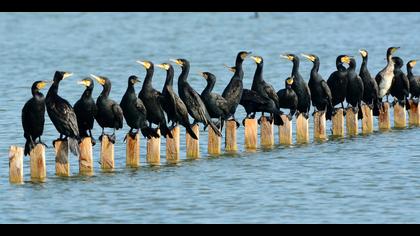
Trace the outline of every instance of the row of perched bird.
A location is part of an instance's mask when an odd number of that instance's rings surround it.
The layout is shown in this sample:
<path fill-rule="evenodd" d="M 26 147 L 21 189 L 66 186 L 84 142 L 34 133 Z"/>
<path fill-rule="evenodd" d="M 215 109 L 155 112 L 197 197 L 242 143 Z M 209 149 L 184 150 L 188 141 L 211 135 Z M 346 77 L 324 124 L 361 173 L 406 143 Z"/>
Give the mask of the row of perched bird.
<path fill-rule="evenodd" d="M 337 71 L 333 72 L 326 82 L 319 73 L 320 61 L 316 55 L 301 54 L 314 64 L 307 84 L 299 72 L 299 57 L 291 53 L 281 56 L 293 62 L 292 74 L 285 81 L 285 88 L 276 92 L 273 87 L 263 79 L 263 58 L 259 56 L 250 56 L 257 65 L 251 89 L 243 89 L 243 81 L 244 74 L 242 63 L 252 52 L 241 51 L 237 54 L 235 65 L 227 68 L 235 73 L 221 95 L 212 92 L 216 81 L 215 75 L 209 72 L 200 73 L 208 83 L 200 95 L 187 81 L 190 67 L 189 61 L 185 59 L 171 59 L 175 64 L 180 66 L 182 71 L 178 79 L 178 95 L 173 88 L 174 69 L 170 62 L 156 65 L 166 71 L 166 80 L 161 93 L 152 87 L 154 64 L 149 61 L 138 61 L 147 71 L 140 93 L 136 94 L 134 85 L 139 82 L 138 77 L 133 75 L 128 78 L 128 87 L 119 104 L 110 98 L 111 82 L 107 77 L 93 75 L 78 82 L 86 87 L 81 97 L 74 106 L 58 95 L 59 82 L 72 75 L 71 73 L 56 71 L 53 81 L 36 81 L 32 87 L 32 97 L 24 106 L 22 112 L 22 123 L 26 140 L 24 155 L 28 155 L 37 142 L 43 144 L 41 137 L 43 132 L 45 109 L 60 135 L 59 140 L 68 140 L 71 152 L 79 156 L 79 143 L 83 137 L 91 137 L 94 146 L 96 142 L 91 133 L 95 119 L 102 129 L 101 139 L 104 134 L 104 128 L 114 128 L 114 133 L 108 136 L 111 142 L 115 143 L 115 130 L 122 128 L 124 117 L 130 129 L 129 135 L 133 137 L 140 131 L 146 138 L 159 137 L 159 129 L 164 137 L 172 138 L 171 129 L 181 124 L 192 138 L 198 139 L 191 126 L 200 123 L 210 126 L 219 137 L 225 120 L 234 120 L 239 125 L 234 116 L 238 105 L 242 105 L 247 113 L 246 118 L 254 118 L 257 112 L 270 113 L 268 120 L 277 125 L 283 125 L 281 108 L 290 109 L 289 118 L 301 115 L 308 119 L 311 103 L 316 108 L 314 112 L 325 112 L 328 120 L 336 111 L 335 106 L 339 104 L 344 108 L 344 100 L 348 103 L 347 108 L 353 109 L 362 118 L 361 106 L 363 102 L 372 108 L 374 115 L 378 115 L 382 107 L 383 96 L 393 95 L 394 101 L 408 106 L 407 100 L 410 94 L 412 98 L 417 98 L 416 105 L 420 94 L 420 77 L 413 75 L 412 68 L 416 65 L 416 60 L 412 60 L 407 63 L 407 75 L 401 71 L 403 64 L 402 58 L 392 56 L 398 48 L 393 46 L 387 50 L 387 65 L 373 79 L 367 69 L 368 53 L 365 49 L 359 51 L 363 59 L 359 74 L 356 73 L 356 60 L 347 54 L 338 56 L 336 62 Z M 92 97 L 94 83 L 93 78 L 104 88 L 95 103 Z M 45 98 L 40 90 L 51 82 L 53 82 Z M 195 121 L 190 125 L 189 116 Z M 347 69 L 343 64 L 349 64 Z M 217 122 L 211 121 L 218 118 Z M 153 123 L 157 128 L 152 128 Z"/>

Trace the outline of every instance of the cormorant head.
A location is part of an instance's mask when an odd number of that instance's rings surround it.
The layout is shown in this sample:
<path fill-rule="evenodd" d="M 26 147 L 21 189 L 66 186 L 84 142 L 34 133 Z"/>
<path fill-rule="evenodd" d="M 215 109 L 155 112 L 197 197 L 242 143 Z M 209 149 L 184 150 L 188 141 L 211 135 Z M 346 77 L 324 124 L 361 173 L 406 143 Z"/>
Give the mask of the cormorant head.
<path fill-rule="evenodd" d="M 202 77 L 208 81 L 210 80 L 214 80 L 215 79 L 215 75 L 209 72 L 199 72 L 199 73 Z"/>
<path fill-rule="evenodd" d="M 247 57 L 247 56 L 251 54 L 251 52 L 243 51 L 242 51 L 238 53 L 237 56 L 236 61 L 237 63 L 240 62 L 244 61 Z"/>
<path fill-rule="evenodd" d="M 283 54 L 279 56 L 283 58 L 284 58 L 290 61 L 295 61 L 300 59 L 294 54 Z"/>
<path fill-rule="evenodd" d="M 389 48 L 388 48 L 387 52 L 387 56 L 390 56 L 394 54 L 400 47 L 391 47 Z"/>
<path fill-rule="evenodd" d="M 249 58 L 252 58 L 254 60 L 256 64 L 263 65 L 263 58 L 260 56 L 252 56 Z"/>
<path fill-rule="evenodd" d="M 149 70 L 153 70 L 154 66 L 152 62 L 150 61 L 141 61 L 140 60 L 136 61 L 136 62 L 142 65 L 147 71 Z"/>
<path fill-rule="evenodd" d="M 309 61 L 314 62 L 320 59 L 315 55 L 313 54 L 301 54 L 301 55 L 309 60 Z"/>
<path fill-rule="evenodd" d="M 404 64 L 403 60 L 399 57 L 392 57 L 393 62 L 394 61 L 396 69 L 397 68 L 402 68 L 402 67 Z"/>
<path fill-rule="evenodd" d="M 97 82 L 103 86 L 109 86 L 111 83 L 109 79 L 103 76 L 98 76 L 91 74 L 90 76 L 96 80 Z"/>
<path fill-rule="evenodd" d="M 350 64 L 350 62 L 352 58 L 350 56 L 346 55 L 341 55 L 337 57 L 337 63 L 341 62 L 340 63 Z"/>
<path fill-rule="evenodd" d="M 35 93 L 41 90 L 41 89 L 45 88 L 46 84 L 51 81 L 35 81 L 32 85 L 31 89 L 32 93 Z"/>
<path fill-rule="evenodd" d="M 164 70 L 168 71 L 172 66 L 171 64 L 167 63 L 163 63 L 161 64 L 157 64 L 156 66 Z"/>
<path fill-rule="evenodd" d="M 128 79 L 128 83 L 129 85 L 133 85 L 139 82 L 140 82 L 140 81 L 137 76 L 133 75 L 131 75 Z"/>
<path fill-rule="evenodd" d="M 179 59 L 170 59 L 170 61 L 171 61 L 182 67 L 188 67 L 189 65 L 189 61 L 185 59 L 181 59 L 183 58 Z"/>
<path fill-rule="evenodd" d="M 88 78 L 84 78 L 83 80 L 77 82 L 77 83 L 82 85 L 86 87 L 86 88 L 93 89 L 94 85 L 93 80 L 91 78 L 87 77 Z"/>
<path fill-rule="evenodd" d="M 288 77 L 285 82 L 286 86 L 286 88 L 291 88 L 291 87 L 294 82 L 294 76 L 290 76 L 292 77 Z"/>
<path fill-rule="evenodd" d="M 412 68 L 414 68 L 415 64 L 416 66 L 417 60 L 411 60 L 407 63 L 407 67 Z"/>
<path fill-rule="evenodd" d="M 360 49 L 359 52 L 361 54 L 362 58 L 364 58 L 368 57 L 368 53 L 367 50 L 363 49 Z"/>
<path fill-rule="evenodd" d="M 60 81 L 73 75 L 73 73 L 60 71 L 56 71 L 54 77 L 53 81 L 56 82 L 60 82 Z"/>

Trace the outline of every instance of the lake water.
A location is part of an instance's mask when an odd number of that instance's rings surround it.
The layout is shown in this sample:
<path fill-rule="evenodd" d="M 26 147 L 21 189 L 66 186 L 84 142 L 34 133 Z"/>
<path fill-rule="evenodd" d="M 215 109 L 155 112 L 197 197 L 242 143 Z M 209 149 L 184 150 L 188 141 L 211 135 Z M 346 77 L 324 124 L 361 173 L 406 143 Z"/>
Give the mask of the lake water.
<path fill-rule="evenodd" d="M 373 77 L 385 64 L 385 51 L 390 46 L 401 46 L 397 54 L 406 61 L 420 57 L 420 45 L 418 37 L 420 13 L 260 13 L 258 19 L 253 18 L 254 13 L 0 13 L 0 79 L 1 83 L 0 110 L 0 223 L 246 223 L 375 223 L 420 222 L 420 145 L 418 128 L 411 128 L 319 143 L 312 142 L 308 145 L 287 147 L 276 146 L 271 150 L 257 150 L 256 154 L 244 151 L 243 126 L 238 129 L 238 155 L 207 156 L 207 134 L 201 133 L 201 156 L 200 160 L 188 161 L 185 157 L 185 130 L 181 132 L 181 163 L 175 166 L 165 164 L 165 140 L 162 140 L 162 166 L 150 168 L 145 162 L 145 139 L 141 139 L 141 169 L 125 169 L 125 145 L 122 141 L 128 128 L 118 131 L 115 149 L 116 169 L 114 173 L 102 173 L 98 163 L 99 145 L 94 146 L 95 173 L 94 177 L 78 177 L 78 160 L 71 155 L 72 178 L 59 178 L 54 176 L 54 151 L 50 144 L 59 135 L 47 116 L 43 139 L 50 147 L 46 152 L 48 178 L 45 184 L 10 185 L 8 181 L 8 149 L 10 145 L 25 145 L 21 125 L 21 108 L 30 96 L 30 86 L 34 80 L 50 80 L 56 70 L 72 71 L 75 76 L 62 82 L 58 93 L 74 104 L 84 89 L 75 82 L 91 73 L 109 77 L 112 82 L 111 98 L 119 101 L 125 91 L 128 76 L 135 74 L 142 79 L 146 71 L 134 61 L 145 58 L 159 64 L 171 58 L 188 58 L 191 63 L 190 84 L 200 92 L 206 84 L 197 71 L 211 71 L 218 77 L 215 92 L 221 93 L 232 75 L 223 67 L 224 63 L 232 65 L 239 50 L 249 50 L 265 59 L 264 77 L 277 89 L 284 88 L 284 80 L 291 72 L 291 63 L 279 58 L 280 54 L 285 52 L 317 54 L 321 59 L 321 73 L 325 80 L 335 68 L 335 57 L 340 54 L 356 55 L 359 69 L 360 61 L 358 49 L 365 48 L 370 52 L 369 68 Z M 244 86 L 250 88 L 255 67 L 251 59 L 244 62 Z M 165 76 L 165 71 L 155 69 L 154 86 L 161 90 Z M 301 60 L 301 74 L 308 80 L 311 63 Z M 29 180 L 29 158 L 25 157 L 25 180 Z M 245 116 L 241 106 L 236 115 L 240 120 Z M 95 99 L 101 90 L 96 82 L 94 92 Z M 96 137 L 101 133 L 96 123 L 93 132 Z M 180 70 L 176 67 L 176 77 Z"/>

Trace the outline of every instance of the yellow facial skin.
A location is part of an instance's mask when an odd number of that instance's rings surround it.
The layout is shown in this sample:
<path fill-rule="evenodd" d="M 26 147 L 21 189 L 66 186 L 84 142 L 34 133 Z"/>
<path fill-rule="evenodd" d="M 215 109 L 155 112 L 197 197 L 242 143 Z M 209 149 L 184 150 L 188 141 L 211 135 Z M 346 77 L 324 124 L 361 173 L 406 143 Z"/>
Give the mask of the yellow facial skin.
<path fill-rule="evenodd" d="M 208 75 L 207 74 L 203 72 L 199 72 L 199 73 L 203 78 L 207 80 L 208 79 Z"/>
<path fill-rule="evenodd" d="M 293 78 L 288 78 L 286 81 L 288 85 L 292 85 L 294 81 Z"/>
<path fill-rule="evenodd" d="M 82 81 L 78 81 L 78 84 L 84 85 L 85 87 L 89 87 L 91 85 L 91 81 L 87 80 L 80 80 Z"/>
<path fill-rule="evenodd" d="M 280 57 L 284 58 L 290 61 L 293 61 L 294 59 L 294 57 L 289 55 L 280 55 Z"/>
<path fill-rule="evenodd" d="M 301 54 L 302 56 L 313 62 L 317 59 L 312 55 L 302 54 Z"/>
<path fill-rule="evenodd" d="M 341 62 L 344 63 L 349 64 L 350 63 L 350 59 L 352 59 L 348 56 L 345 56 L 341 58 Z"/>
<path fill-rule="evenodd" d="M 366 50 L 362 49 L 360 50 L 359 51 L 359 52 L 363 58 L 367 57 L 368 54 Z"/>
<path fill-rule="evenodd" d="M 262 58 L 258 56 L 251 56 L 252 59 L 258 64 L 260 64 L 262 62 Z"/>
<path fill-rule="evenodd" d="M 163 64 L 159 64 L 156 66 L 167 71 L 167 69 L 168 71 L 170 67 L 169 64 L 165 63 L 161 63 Z"/>
<path fill-rule="evenodd" d="M 169 60 L 177 64 L 178 65 L 183 66 L 183 62 L 181 60 L 175 59 L 171 59 Z"/>
<path fill-rule="evenodd" d="M 240 55 L 242 59 L 243 60 L 247 59 L 245 58 L 251 53 L 247 52 L 243 52 L 245 53 L 241 53 L 241 55 Z"/>
<path fill-rule="evenodd" d="M 63 76 L 63 79 L 65 79 L 73 75 L 73 73 L 67 72 L 65 72 Z"/>
<path fill-rule="evenodd" d="M 393 54 L 400 48 L 398 47 L 393 47 L 391 50 L 391 54 Z"/>
<path fill-rule="evenodd" d="M 105 79 L 102 78 L 98 76 L 91 74 L 90 76 L 96 80 L 96 82 L 97 80 L 99 84 L 104 85 L 106 83 Z"/>
<path fill-rule="evenodd" d="M 147 69 L 149 69 L 151 67 L 151 63 L 147 61 L 135 61 L 138 63 L 142 65 Z"/>
<path fill-rule="evenodd" d="M 47 82 L 48 81 L 44 81 L 37 83 L 37 85 L 36 86 L 38 90 L 40 90 L 44 88 L 46 86 Z"/>
<path fill-rule="evenodd" d="M 409 66 L 412 68 L 416 65 L 417 61 L 416 60 L 412 60 L 410 61 L 409 62 Z"/>

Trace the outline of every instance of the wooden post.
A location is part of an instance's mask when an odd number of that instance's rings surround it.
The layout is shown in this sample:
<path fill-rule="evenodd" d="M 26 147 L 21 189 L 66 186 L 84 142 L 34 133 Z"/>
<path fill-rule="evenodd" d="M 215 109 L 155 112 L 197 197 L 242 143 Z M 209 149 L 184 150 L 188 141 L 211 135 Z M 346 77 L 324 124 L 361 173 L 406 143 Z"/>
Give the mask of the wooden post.
<path fill-rule="evenodd" d="M 412 126 L 420 126 L 420 109 L 419 104 L 416 105 L 414 101 L 411 98 L 409 101 L 410 106 L 409 115 L 409 125 Z"/>
<path fill-rule="evenodd" d="M 215 133 L 211 127 L 208 127 L 208 154 L 213 155 L 220 155 L 221 153 L 221 137 L 220 137 Z M 219 130 L 220 132 L 220 129 Z"/>
<path fill-rule="evenodd" d="M 70 176 L 70 166 L 68 156 L 68 141 L 65 141 L 57 140 L 54 145 L 55 151 L 55 160 L 56 166 L 55 164 L 56 175 L 59 176 L 66 177 Z"/>
<path fill-rule="evenodd" d="M 140 135 L 138 132 L 134 138 L 133 138 L 128 134 L 126 134 L 126 167 L 136 168 L 140 166 Z"/>
<path fill-rule="evenodd" d="M 265 115 L 261 117 L 261 121 L 260 144 L 261 146 L 267 148 L 272 147 L 274 144 L 274 138 L 273 123 L 270 123 Z"/>
<path fill-rule="evenodd" d="M 34 149 L 30 152 L 30 169 L 31 181 L 36 182 L 44 182 L 46 178 L 46 173 L 45 152 L 45 146 L 41 144 L 37 144 Z"/>
<path fill-rule="evenodd" d="M 284 123 L 282 126 L 278 126 L 279 139 L 279 143 L 283 145 L 292 145 L 292 122 L 288 117 L 287 115 L 281 115 L 282 119 Z"/>
<path fill-rule="evenodd" d="M 379 129 L 385 131 L 383 130 L 388 130 L 391 128 L 390 119 L 389 109 L 390 105 L 388 102 L 384 102 L 386 103 L 383 103 L 383 108 L 380 108 L 380 112 L 378 120 Z"/>
<path fill-rule="evenodd" d="M 394 128 L 400 128 L 398 129 L 406 128 L 406 108 L 405 106 L 401 106 L 398 102 L 394 105 Z"/>
<path fill-rule="evenodd" d="M 297 143 L 309 143 L 309 127 L 308 123 L 309 119 L 307 119 L 301 114 L 298 115 L 296 122 L 296 139 Z"/>
<path fill-rule="evenodd" d="M 327 140 L 326 129 L 326 116 L 325 112 L 320 112 L 318 111 L 314 113 L 314 139 L 320 141 Z"/>
<path fill-rule="evenodd" d="M 193 139 L 187 132 L 186 134 L 186 142 L 187 158 L 194 159 L 199 158 L 200 154 L 199 145 L 199 125 L 197 124 L 193 126 L 192 129 L 198 138 L 197 140 Z M 212 127 L 208 127 L 209 129 Z"/>
<path fill-rule="evenodd" d="M 24 183 L 23 168 L 23 155 L 24 151 L 23 148 L 16 146 L 10 146 L 9 151 L 9 182 L 11 183 L 20 184 Z"/>
<path fill-rule="evenodd" d="M 114 144 L 111 143 L 107 135 L 103 135 L 102 137 L 101 146 L 101 152 L 100 156 L 101 168 L 104 170 L 113 170 L 114 168 Z"/>
<path fill-rule="evenodd" d="M 174 164 L 179 162 L 180 160 L 180 128 L 178 125 L 172 129 L 171 132 L 171 133 L 173 137 L 172 139 L 168 137 L 166 139 L 166 157 L 167 163 Z"/>
<path fill-rule="evenodd" d="M 93 154 L 91 138 L 89 137 L 85 137 L 80 144 L 80 148 L 79 167 L 79 174 L 86 175 L 93 175 L 94 170 L 93 165 Z"/>
<path fill-rule="evenodd" d="M 245 128 L 244 126 L 245 132 L 245 149 L 250 150 L 256 150 L 257 148 L 258 133 L 257 128 L 258 126 L 257 119 L 253 118 L 255 119 L 246 118 L 245 121 Z"/>
<path fill-rule="evenodd" d="M 237 152 L 238 149 L 237 144 L 237 139 L 236 134 L 237 136 L 237 130 L 236 121 L 232 120 L 228 120 L 227 122 L 226 120 L 225 131 L 225 151 L 228 152 Z"/>
<path fill-rule="evenodd" d="M 160 165 L 160 153 L 161 137 L 157 138 L 151 137 L 153 138 L 147 139 L 147 149 L 146 160 L 149 165 Z M 160 136 L 160 129 L 158 129 L 157 132 Z"/>
<path fill-rule="evenodd" d="M 353 112 L 353 110 L 352 108 L 348 108 L 346 114 L 346 125 L 347 135 L 350 136 L 354 136 L 358 135 L 358 113 Z"/>
<path fill-rule="evenodd" d="M 335 114 L 336 115 L 332 116 L 332 135 L 335 137 L 343 137 L 345 136 L 344 127 L 344 109 L 342 108 L 338 108 L 340 109 L 337 109 Z"/>
<path fill-rule="evenodd" d="M 364 134 L 368 134 L 373 132 L 373 114 L 372 109 L 367 105 L 365 104 L 361 106 L 362 108 L 363 115 L 362 124 L 362 133 Z"/>

